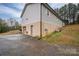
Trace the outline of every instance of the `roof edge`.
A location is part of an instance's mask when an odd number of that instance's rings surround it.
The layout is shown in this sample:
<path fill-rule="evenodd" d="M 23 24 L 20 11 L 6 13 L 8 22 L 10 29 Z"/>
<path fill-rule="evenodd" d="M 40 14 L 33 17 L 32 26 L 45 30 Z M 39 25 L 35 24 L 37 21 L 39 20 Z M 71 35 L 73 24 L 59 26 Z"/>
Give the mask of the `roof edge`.
<path fill-rule="evenodd" d="M 62 21 L 63 21 L 60 16 L 55 12 L 57 11 L 52 10 L 54 9 L 50 7 L 49 4 L 45 3 L 39 3 L 42 4 L 47 8 L 58 18 Z M 24 8 L 20 17 L 22 17 L 26 9 L 26 7 L 30 4 L 34 4 L 32 3 L 29 3 L 25 4 Z"/>
<path fill-rule="evenodd" d="M 22 17 L 26 9 L 27 5 L 31 4 L 33 3 L 29 3 L 25 4 L 25 5 L 23 9 L 20 17 Z"/>
<path fill-rule="evenodd" d="M 58 16 L 58 12 L 57 14 L 55 10 L 54 12 L 54 9 L 49 6 L 50 5 L 46 3 L 42 3 L 45 7 L 49 9 L 54 15 L 62 21 L 63 21 L 59 15 Z"/>

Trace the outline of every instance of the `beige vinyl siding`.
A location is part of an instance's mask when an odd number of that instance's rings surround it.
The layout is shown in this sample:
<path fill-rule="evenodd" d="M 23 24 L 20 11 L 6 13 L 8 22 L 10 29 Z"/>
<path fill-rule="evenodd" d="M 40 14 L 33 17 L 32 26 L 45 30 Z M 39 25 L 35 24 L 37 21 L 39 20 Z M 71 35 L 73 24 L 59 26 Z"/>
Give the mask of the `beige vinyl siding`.
<path fill-rule="evenodd" d="M 31 4 L 27 5 L 26 9 L 22 17 L 22 23 L 23 25 L 26 24 L 32 23 L 40 21 L 40 4 L 38 3 L 34 3 L 36 4 Z"/>
<path fill-rule="evenodd" d="M 62 21 L 52 13 L 49 11 L 49 16 L 47 15 L 47 11 L 48 9 L 42 5 L 42 17 L 43 21 L 51 24 L 55 24 L 61 27 L 62 25 Z"/>
<path fill-rule="evenodd" d="M 45 7 L 42 5 L 42 23 L 43 23 L 42 27 L 42 31 L 43 33 L 41 34 L 45 35 L 46 33 L 45 29 L 47 29 L 48 34 L 49 33 L 53 32 L 57 30 L 63 26 L 63 22 L 52 13 L 49 11 L 51 10 L 49 10 Z M 49 15 L 46 14 L 49 12 Z"/>
<path fill-rule="evenodd" d="M 41 16 L 40 13 L 41 13 L 40 10 L 41 10 L 40 7 L 41 4 L 40 3 L 36 3 L 34 4 L 30 4 L 27 6 L 25 11 L 22 17 L 22 32 L 27 35 L 36 36 L 40 36 L 40 20 L 41 22 L 40 18 L 41 19 L 40 16 Z M 52 13 L 51 13 L 49 9 L 48 9 L 44 6 L 42 5 L 42 30 L 41 28 L 42 32 L 43 35 L 41 36 L 45 36 L 45 35 L 55 31 L 57 30 L 63 26 L 63 22 L 57 17 Z M 26 28 L 26 30 L 23 29 L 24 25 Z M 30 27 L 33 26 L 32 28 Z M 23 30 L 24 30 L 24 31 L 23 32 Z"/>
<path fill-rule="evenodd" d="M 22 32 L 27 35 L 31 35 L 31 25 L 33 25 L 32 32 L 32 36 L 40 36 L 40 22 L 35 22 L 37 23 L 26 24 L 26 31 L 29 33 L 26 34 L 24 30 L 24 32 Z"/>
<path fill-rule="evenodd" d="M 36 4 L 30 4 L 27 6 L 25 11 L 22 17 L 22 32 L 27 35 L 31 35 L 31 25 L 33 25 L 32 32 L 32 36 L 39 36 L 40 34 L 40 4 L 38 3 L 34 3 Z M 23 31 L 23 26 L 26 26 L 26 31 Z M 29 33 L 24 33 L 27 32 Z"/>

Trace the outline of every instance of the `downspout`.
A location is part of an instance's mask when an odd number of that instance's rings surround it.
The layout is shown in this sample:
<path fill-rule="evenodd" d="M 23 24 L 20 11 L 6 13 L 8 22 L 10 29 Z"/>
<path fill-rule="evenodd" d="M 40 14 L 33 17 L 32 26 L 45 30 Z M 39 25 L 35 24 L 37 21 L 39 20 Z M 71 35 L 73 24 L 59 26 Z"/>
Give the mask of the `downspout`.
<path fill-rule="evenodd" d="M 40 5 L 40 39 L 42 39 L 42 2 Z"/>

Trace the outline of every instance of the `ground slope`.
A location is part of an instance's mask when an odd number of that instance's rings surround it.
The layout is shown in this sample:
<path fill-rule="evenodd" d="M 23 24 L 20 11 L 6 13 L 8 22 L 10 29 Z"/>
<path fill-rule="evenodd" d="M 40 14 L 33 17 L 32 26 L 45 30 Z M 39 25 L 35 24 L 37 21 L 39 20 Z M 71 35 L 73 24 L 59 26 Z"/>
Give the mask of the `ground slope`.
<path fill-rule="evenodd" d="M 43 40 L 44 40 L 52 44 L 55 44 L 66 45 L 79 46 L 79 24 L 75 24 L 77 25 L 68 25 L 63 28 L 61 32 L 57 32 L 51 33 L 51 34 L 44 37 Z"/>
<path fill-rule="evenodd" d="M 64 27 L 62 31 L 61 32 L 57 32 L 51 33 L 52 34 L 45 36 L 47 37 L 42 38 L 45 40 L 37 40 L 37 39 L 27 35 L 18 34 L 17 36 L 17 34 L 11 35 L 0 35 L 0 55 L 4 55 L 2 56 L 6 55 L 19 56 L 17 55 L 22 56 L 44 56 L 59 55 L 79 55 L 79 26 L 78 28 L 79 25 L 71 25 Z M 48 44 L 49 41 L 50 44 Z M 45 42 L 46 41 L 48 42 Z"/>

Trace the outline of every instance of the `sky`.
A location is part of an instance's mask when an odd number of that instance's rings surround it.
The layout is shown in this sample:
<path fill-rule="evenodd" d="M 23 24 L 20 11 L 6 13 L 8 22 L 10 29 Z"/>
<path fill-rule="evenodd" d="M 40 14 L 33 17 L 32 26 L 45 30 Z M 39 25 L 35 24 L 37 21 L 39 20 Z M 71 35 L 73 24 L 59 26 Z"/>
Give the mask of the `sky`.
<path fill-rule="evenodd" d="M 14 17 L 20 17 L 23 7 L 24 9 L 24 4 L 21 4 L 17 3 L 19 4 L 15 3 L 0 3 L 0 18 L 7 18 L 11 17 L 9 18 Z"/>
<path fill-rule="evenodd" d="M 49 3 L 50 6 L 54 9 L 59 8 L 65 5 L 65 3 Z"/>
<path fill-rule="evenodd" d="M 0 3 L 0 18 L 6 19 L 11 18 L 15 18 L 20 19 L 21 14 L 23 10 L 25 4 L 21 3 Z M 50 6 L 55 9 L 55 8 L 59 8 L 65 4 L 62 3 L 49 3 Z"/>

